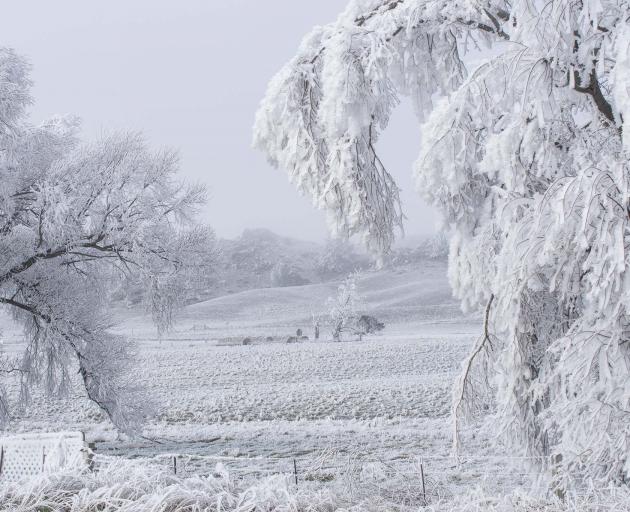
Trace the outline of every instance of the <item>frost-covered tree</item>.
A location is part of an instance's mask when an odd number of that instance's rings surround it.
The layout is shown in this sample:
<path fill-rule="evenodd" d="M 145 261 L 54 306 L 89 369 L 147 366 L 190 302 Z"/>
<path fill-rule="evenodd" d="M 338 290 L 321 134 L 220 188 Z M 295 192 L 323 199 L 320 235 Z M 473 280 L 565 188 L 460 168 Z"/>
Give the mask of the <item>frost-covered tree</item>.
<path fill-rule="evenodd" d="M 519 455 L 529 456 L 554 478 L 553 485 L 565 486 L 572 477 L 585 476 L 596 482 L 625 482 L 630 475 L 630 251 L 630 133 L 630 4 L 625 0 L 352 0 L 336 22 L 314 29 L 303 41 L 296 56 L 273 78 L 256 117 L 254 144 L 265 152 L 271 162 L 287 170 L 292 181 L 330 216 L 334 230 L 361 234 L 372 249 L 387 253 L 402 218 L 398 190 L 377 154 L 376 143 L 401 95 L 409 95 L 423 124 L 421 153 L 415 167 L 415 179 L 423 196 L 440 210 L 451 232 L 450 281 L 465 308 L 486 310 L 485 332 L 466 363 L 454 404 L 457 416 L 475 412 L 481 381 L 494 384 L 498 426 Z"/>
<path fill-rule="evenodd" d="M 448 238 L 444 232 L 440 232 L 425 239 L 418 249 L 421 254 L 426 258 L 436 260 L 448 258 L 449 246 Z"/>
<path fill-rule="evenodd" d="M 0 305 L 9 309 L 25 329 L 25 348 L 21 358 L 3 358 L 0 373 L 21 375 L 21 402 L 27 401 L 29 388 L 39 382 L 51 393 L 65 393 L 77 372 L 89 398 L 101 407 L 121 431 L 134 431 L 147 412 L 147 401 L 129 371 L 134 355 L 126 339 L 110 331 L 111 321 L 107 312 L 107 299 L 113 276 L 132 276 L 145 282 L 146 297 L 160 331 L 171 326 L 176 298 L 210 233 L 204 228 L 188 228 L 191 216 L 204 197 L 203 188 L 183 185 L 176 180 L 178 161 L 175 152 L 150 150 L 138 134 L 123 134 L 106 137 L 92 144 L 79 144 L 76 121 L 57 118 L 35 127 L 27 123 L 24 112 L 31 101 L 27 64 L 10 49 L 0 48 Z M 7 420 L 10 404 L 18 399 L 7 395 L 3 387 L 0 391 L 0 420 Z"/>
<path fill-rule="evenodd" d="M 329 323 L 332 329 L 332 337 L 334 341 L 340 341 L 344 333 L 352 335 L 358 335 L 357 325 L 358 317 L 358 310 L 360 303 L 357 287 L 357 274 L 351 274 L 344 279 L 338 287 L 336 297 L 328 299 L 329 311 Z"/>

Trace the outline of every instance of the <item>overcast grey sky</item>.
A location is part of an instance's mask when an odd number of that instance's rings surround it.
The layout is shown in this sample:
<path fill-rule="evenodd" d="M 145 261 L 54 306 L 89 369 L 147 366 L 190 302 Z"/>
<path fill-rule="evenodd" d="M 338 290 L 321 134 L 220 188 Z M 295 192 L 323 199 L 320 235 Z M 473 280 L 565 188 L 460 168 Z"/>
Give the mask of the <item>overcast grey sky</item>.
<path fill-rule="evenodd" d="M 33 66 L 35 104 L 31 113 L 35 123 L 54 114 L 73 114 L 83 118 L 83 136 L 88 139 L 116 129 L 142 130 L 153 145 L 179 148 L 182 158 L 182 173 L 185 179 L 206 182 L 210 192 L 209 202 L 202 215 L 202 220 L 212 225 L 220 236 L 235 237 L 246 227 L 267 227 L 281 234 L 314 240 L 322 239 L 327 233 L 323 213 L 314 209 L 308 199 L 299 196 L 282 171 L 271 169 L 261 153 L 251 149 L 251 129 L 255 111 L 269 79 L 294 53 L 302 37 L 315 25 L 332 21 L 345 5 L 345 0 L 298 1 L 294 0 L 110 0 L 104 3 L 81 0 L 22 0 L 5 3 L 0 21 L 1 45 L 12 47 L 29 58 Z M 434 232 L 436 217 L 413 190 L 410 168 L 419 150 L 419 128 L 409 108 L 402 107 L 395 114 L 379 145 L 383 159 L 403 190 L 408 235 Z"/>

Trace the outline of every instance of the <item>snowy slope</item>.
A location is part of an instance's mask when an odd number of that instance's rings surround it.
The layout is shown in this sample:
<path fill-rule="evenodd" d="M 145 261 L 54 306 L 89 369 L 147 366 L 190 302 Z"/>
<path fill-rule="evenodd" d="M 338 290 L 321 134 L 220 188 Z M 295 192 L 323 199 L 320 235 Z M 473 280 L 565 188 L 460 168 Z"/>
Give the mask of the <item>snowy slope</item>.
<path fill-rule="evenodd" d="M 311 325 L 312 315 L 325 315 L 328 311 L 327 299 L 335 295 L 339 281 L 299 286 L 255 289 L 222 296 L 185 307 L 179 314 L 176 332 L 167 336 L 176 338 L 184 333 L 193 338 L 226 335 L 238 336 L 259 335 L 291 335 L 298 328 L 302 328 L 307 335 Z M 457 301 L 452 298 L 446 275 L 446 262 L 427 260 L 420 265 L 366 272 L 360 275 L 357 283 L 362 305 L 361 310 L 376 316 L 387 324 L 418 322 L 427 323 L 463 320 Z M 121 328 L 143 338 L 152 337 L 155 333 L 143 314 L 122 322 Z"/>

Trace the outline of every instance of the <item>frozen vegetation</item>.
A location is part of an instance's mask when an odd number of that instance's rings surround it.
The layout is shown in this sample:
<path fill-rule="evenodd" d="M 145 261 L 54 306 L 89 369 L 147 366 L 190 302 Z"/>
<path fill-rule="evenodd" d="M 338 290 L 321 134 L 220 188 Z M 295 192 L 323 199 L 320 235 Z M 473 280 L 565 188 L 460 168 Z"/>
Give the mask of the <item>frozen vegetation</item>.
<path fill-rule="evenodd" d="M 211 510 L 329 510 L 415 510 L 426 505 L 433 511 L 463 511 L 576 510 L 593 497 L 578 496 L 574 509 L 551 498 L 536 499 L 523 492 L 536 482 L 535 475 L 517 458 L 508 455 L 492 429 L 477 423 L 463 432 L 466 448 L 457 460 L 452 453 L 452 385 L 481 324 L 481 317 L 463 315 L 449 293 L 445 261 L 428 259 L 418 264 L 362 273 L 355 281 L 364 312 L 377 314 L 386 324 L 385 330 L 362 340 L 334 342 L 331 329 L 323 329 L 320 341 L 313 340 L 312 313 L 325 319 L 328 309 L 327 299 L 335 296 L 339 282 L 249 290 L 184 307 L 175 329 L 159 338 L 149 318 L 136 308 L 118 308 L 119 329 L 137 342 L 138 356 L 136 380 L 160 405 L 157 415 L 144 427 L 141 438 L 119 437 L 104 413 L 81 393 L 57 400 L 35 392 L 32 403 L 11 421 L 12 431 L 50 431 L 60 427 L 83 430 L 95 445 L 97 473 L 44 476 L 25 485 L 2 488 L 0 504 L 18 510 L 37 510 L 38 505 L 81 512 L 108 505 L 104 510 Z M 4 337 L 7 355 L 22 345 L 20 332 L 7 328 Z M 286 337 L 301 327 L 310 340 L 286 345 Z M 599 494 L 600 503 L 612 503 L 622 495 Z M 241 345 L 243 337 L 252 338 L 252 345 Z M 177 475 L 172 469 L 176 457 Z"/>
<path fill-rule="evenodd" d="M 225 510 L 249 510 L 254 505 L 275 510 L 328 510 L 356 506 L 355 510 L 413 510 L 428 503 L 437 510 L 450 510 L 456 497 L 472 489 L 479 489 L 468 510 L 479 510 L 489 496 L 512 492 L 515 487 L 532 482 L 528 469 L 516 468 L 491 431 L 476 425 L 466 432 L 467 450 L 458 461 L 452 455 L 451 386 L 480 325 L 480 317 L 462 315 L 449 291 L 444 260 L 426 260 L 418 264 L 362 273 L 355 281 L 363 312 L 376 314 L 387 324 L 384 331 L 359 341 L 333 342 L 331 326 L 322 329 L 320 341 L 313 340 L 312 313 L 326 318 L 329 298 L 335 296 L 339 282 L 292 287 L 253 289 L 184 307 L 175 329 L 159 338 L 149 318 L 136 308 L 119 308 L 119 330 L 137 342 L 138 358 L 136 384 L 146 389 L 160 407 L 139 438 L 119 437 L 105 414 L 82 393 L 53 401 L 43 392 L 34 392 L 32 403 L 12 419 L 12 431 L 48 431 L 62 428 L 84 430 L 95 448 L 98 471 L 94 474 L 49 476 L 34 480 L 25 487 L 7 487 L 0 496 L 0 503 L 7 507 L 20 502 L 23 510 L 64 502 L 79 512 L 108 502 L 112 510 L 150 510 L 149 504 L 160 510 L 185 510 L 192 503 L 210 507 L 220 499 Z M 20 350 L 23 341 L 16 327 L 4 329 L 5 354 Z M 286 337 L 301 327 L 310 340 L 286 345 Z M 500 501 L 513 506 L 521 498 L 511 497 Z M 173 456 L 177 459 L 178 475 L 173 475 Z M 251 337 L 252 345 L 241 345 L 243 337 Z M 426 481 L 423 490 L 420 464 Z M 298 487 L 293 481 L 297 467 Z"/>
<path fill-rule="evenodd" d="M 0 490 L 0 501 L 7 511 L 65 511 L 69 512 L 106 511 L 144 512 L 148 511 L 171 512 L 205 511 L 210 512 L 249 512 L 253 511 L 310 512 L 351 511 L 358 512 L 389 512 L 402 509 L 392 504 L 391 495 L 382 489 L 366 497 L 353 489 L 351 483 L 346 487 L 337 491 L 307 482 L 295 487 L 288 476 L 263 477 L 250 484 L 236 479 L 220 464 L 210 476 L 181 478 L 153 465 L 127 461 L 105 464 L 97 474 L 57 474 L 18 486 L 6 485 Z M 478 489 L 451 499 L 424 505 L 417 489 L 408 489 L 397 494 L 401 501 L 422 503 L 408 509 L 430 512 L 579 512 L 595 508 L 625 512 L 630 509 L 626 504 L 630 499 L 627 490 L 600 492 L 568 499 L 563 502 L 556 498 L 542 500 L 517 491 L 497 497 L 488 496 Z"/>
<path fill-rule="evenodd" d="M 327 298 L 336 295 L 338 281 L 323 284 L 250 290 L 191 305 L 182 310 L 176 329 L 158 339 L 149 318 L 134 309 L 121 308 L 117 313 L 122 322 L 117 328 L 137 341 L 138 358 L 136 384 L 146 389 L 160 406 L 155 418 L 144 427 L 142 439 L 119 438 L 106 416 L 84 396 L 74 394 L 64 399 L 52 400 L 43 393 L 34 393 L 32 404 L 13 419 L 11 428 L 18 431 L 51 430 L 56 426 L 87 431 L 88 441 L 95 442 L 97 459 L 107 466 L 129 458 L 148 464 L 166 480 L 151 490 L 176 483 L 172 476 L 172 456 L 177 456 L 180 477 L 213 475 L 219 462 L 231 474 L 229 487 L 245 492 L 246 486 L 269 485 L 272 493 L 296 493 L 290 484 L 296 462 L 301 490 L 286 503 L 300 503 L 304 496 L 322 495 L 322 504 L 347 503 L 351 496 L 364 499 L 382 492 L 383 503 L 398 503 L 394 494 L 410 487 L 415 505 L 419 502 L 419 463 L 425 457 L 426 491 L 431 499 L 452 497 L 454 489 L 472 484 L 497 488 L 498 483 L 484 475 L 478 454 L 501 456 L 501 451 L 489 445 L 486 434 L 480 434 L 479 453 L 458 468 L 450 455 L 451 437 L 450 424 L 451 384 L 479 325 L 479 318 L 462 316 L 447 287 L 445 261 L 425 260 L 423 264 L 362 273 L 355 281 L 364 312 L 377 314 L 388 325 L 384 331 L 359 341 L 333 342 L 331 329 L 323 327 L 320 341 L 313 340 L 312 313 L 325 318 L 328 310 Z M 19 331 L 4 329 L 5 353 L 9 356 L 23 345 Z M 310 340 L 288 345 L 284 340 L 300 327 Z M 201 482 L 185 485 L 205 485 L 219 493 L 224 481 Z M 499 488 L 518 477 L 513 475 L 502 479 Z M 254 341 L 246 347 L 241 342 L 246 335 Z M 95 475 L 89 485 L 95 486 L 101 477 Z M 66 485 L 78 486 L 71 478 Z M 270 475 L 278 477 L 259 482 Z"/>
<path fill-rule="evenodd" d="M 439 210 L 450 232 L 449 275 L 454 293 L 464 308 L 484 314 L 482 334 L 471 348 L 455 387 L 454 422 L 456 431 L 467 422 L 491 415 L 496 434 L 506 443 L 508 453 L 525 457 L 532 472 L 540 475 L 543 487 L 553 493 L 581 492 L 585 484 L 626 486 L 628 481 L 628 423 L 630 350 L 628 342 L 628 194 L 630 175 L 628 165 L 629 3 L 622 0 L 515 0 L 351 0 L 335 22 L 311 29 L 294 55 L 271 80 L 256 117 L 253 144 L 328 216 L 332 231 L 361 237 L 374 254 L 387 255 L 404 220 L 398 185 L 379 156 L 378 139 L 403 95 L 411 98 L 422 129 L 414 175 L 419 192 Z"/>
<path fill-rule="evenodd" d="M 253 144 L 326 214 L 334 238 L 322 247 L 277 236 L 266 230 L 249 230 L 236 240 L 219 240 L 197 215 L 205 200 L 205 186 L 180 182 L 178 155 L 169 149 L 152 149 L 139 133 L 118 133 L 83 142 L 75 117 L 54 118 L 33 126 L 26 112 L 32 102 L 29 64 L 11 49 L 0 48 L 0 296 L 3 348 L 0 358 L 0 426 L 15 431 L 83 430 L 95 448 L 95 471 L 49 474 L 1 487 L 0 507 L 15 511 L 388 510 L 502 511 L 623 510 L 629 509 L 630 448 L 629 238 L 630 3 L 626 0 L 351 0 L 335 22 L 315 27 L 270 83 L 255 118 Z M 404 218 L 398 185 L 378 155 L 378 139 L 403 95 L 410 97 L 421 126 L 422 138 L 413 174 L 420 194 L 442 215 L 444 233 L 413 250 L 394 249 Z"/>

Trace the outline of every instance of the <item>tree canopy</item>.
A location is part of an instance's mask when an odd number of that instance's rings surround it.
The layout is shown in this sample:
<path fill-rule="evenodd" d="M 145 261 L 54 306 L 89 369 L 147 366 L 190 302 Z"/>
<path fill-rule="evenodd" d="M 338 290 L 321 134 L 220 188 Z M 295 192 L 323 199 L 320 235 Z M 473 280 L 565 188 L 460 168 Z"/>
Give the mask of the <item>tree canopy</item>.
<path fill-rule="evenodd" d="M 629 253 L 630 234 L 629 165 L 630 6 L 626 0 L 352 0 L 334 23 L 313 29 L 294 56 L 271 81 L 256 117 L 253 142 L 274 164 L 285 169 L 296 186 L 328 214 L 333 232 L 359 235 L 374 252 L 387 253 L 403 220 L 398 187 L 377 154 L 377 141 L 401 95 L 410 97 L 422 125 L 420 153 L 413 172 L 420 193 L 440 211 L 451 234 L 449 272 L 453 289 L 465 308 L 485 311 L 485 333 L 474 346 L 455 391 L 454 411 L 459 420 L 491 407 L 507 443 L 546 471 L 551 485 L 565 488 L 583 476 L 603 483 L 628 481 L 630 432 Z M 483 383 L 492 393 L 483 394 Z"/>
<path fill-rule="evenodd" d="M 180 287 L 184 286 L 195 264 L 203 260 L 203 254 L 213 236 L 209 229 L 192 225 L 192 217 L 204 198 L 203 187 L 186 185 L 177 181 L 178 155 L 170 150 L 152 151 L 138 133 L 113 134 L 90 144 L 78 141 L 78 120 L 58 117 L 35 127 L 27 121 L 26 112 L 31 100 L 28 64 L 12 50 L 0 47 L 0 301 L 24 327 L 27 345 L 18 359 L 5 354 L 0 362 L 0 373 L 21 375 L 21 403 L 28 400 L 29 388 L 40 381 L 50 393 L 65 393 L 72 384 L 72 375 L 77 372 L 89 398 L 101 407 L 117 427 L 128 432 L 135 431 L 149 411 L 147 398 L 129 373 L 133 360 L 133 348 L 126 339 L 111 332 L 111 319 L 108 313 L 108 290 L 113 279 L 131 276 L 144 282 L 146 299 L 160 331 L 169 327 Z M 8 419 L 12 400 L 3 387 L 0 391 L 0 421 Z"/>

